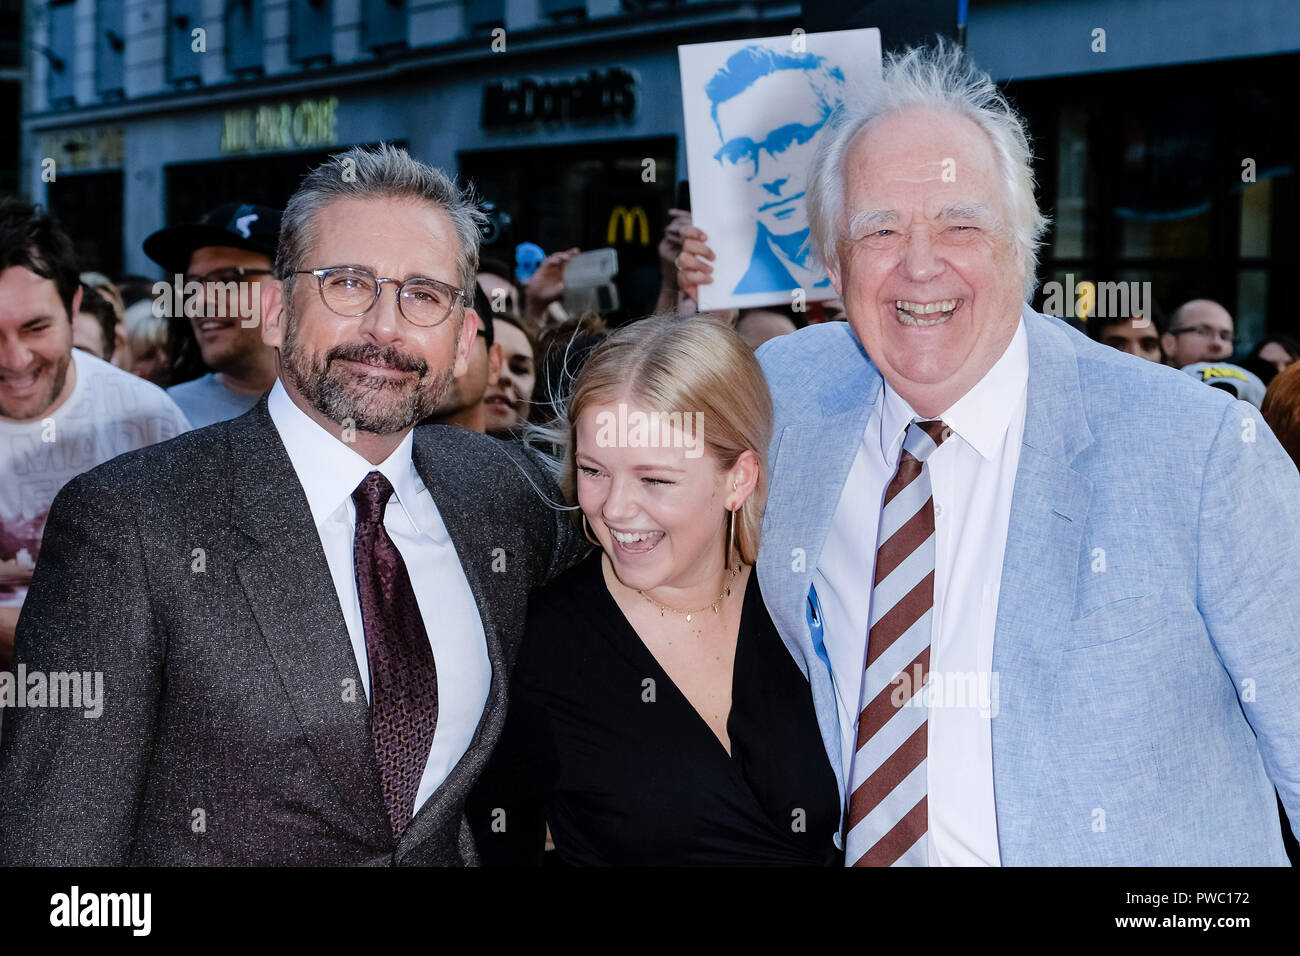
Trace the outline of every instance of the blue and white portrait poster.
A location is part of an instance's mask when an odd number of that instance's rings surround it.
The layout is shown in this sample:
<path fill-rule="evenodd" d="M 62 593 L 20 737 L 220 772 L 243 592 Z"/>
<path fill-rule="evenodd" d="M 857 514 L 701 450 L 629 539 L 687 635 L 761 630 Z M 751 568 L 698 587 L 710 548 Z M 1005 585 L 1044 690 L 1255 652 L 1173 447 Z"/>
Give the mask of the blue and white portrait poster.
<path fill-rule="evenodd" d="M 835 298 L 835 292 L 811 246 L 804 198 L 807 174 L 817 143 L 829 132 L 829 117 L 845 98 L 866 96 L 881 77 L 880 31 L 874 28 L 678 46 L 693 223 L 704 231 L 715 254 L 713 282 L 700 288 L 701 310 L 793 303 L 800 289 L 806 302 Z"/>

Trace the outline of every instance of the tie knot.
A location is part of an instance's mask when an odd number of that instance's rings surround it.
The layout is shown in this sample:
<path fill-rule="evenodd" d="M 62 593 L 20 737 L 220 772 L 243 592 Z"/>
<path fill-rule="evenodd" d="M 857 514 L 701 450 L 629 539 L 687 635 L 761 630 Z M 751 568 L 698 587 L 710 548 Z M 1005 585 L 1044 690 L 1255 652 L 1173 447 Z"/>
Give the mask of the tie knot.
<path fill-rule="evenodd" d="M 939 420 L 914 421 L 909 425 L 904 442 L 904 450 L 921 462 L 925 462 L 929 455 L 952 434 L 952 429 Z"/>
<path fill-rule="evenodd" d="M 387 502 L 394 492 L 394 488 L 387 478 L 379 471 L 371 471 L 357 487 L 351 495 L 357 509 L 357 520 L 359 524 L 363 522 L 381 523 Z"/>

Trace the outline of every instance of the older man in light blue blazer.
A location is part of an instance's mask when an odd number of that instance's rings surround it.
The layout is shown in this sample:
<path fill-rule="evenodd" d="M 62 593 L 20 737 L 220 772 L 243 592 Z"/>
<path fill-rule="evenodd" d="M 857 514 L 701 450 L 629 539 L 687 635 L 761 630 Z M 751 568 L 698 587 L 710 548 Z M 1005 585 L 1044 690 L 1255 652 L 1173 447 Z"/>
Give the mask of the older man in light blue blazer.
<path fill-rule="evenodd" d="M 1035 250 L 1046 225 L 1034 202 L 1030 155 L 1022 123 L 991 82 L 949 48 L 895 57 L 871 103 L 844 115 L 819 152 L 807 186 L 814 235 L 850 321 L 817 326 L 768 342 L 758 353 L 776 401 L 770 489 L 758 567 L 763 596 L 785 642 L 811 683 L 824 741 L 846 795 L 841 841 L 848 865 L 1286 865 L 1274 787 L 1293 822 L 1300 823 L 1300 476 L 1254 408 L 1171 370 L 1105 348 L 1023 304 L 1034 288 Z"/>

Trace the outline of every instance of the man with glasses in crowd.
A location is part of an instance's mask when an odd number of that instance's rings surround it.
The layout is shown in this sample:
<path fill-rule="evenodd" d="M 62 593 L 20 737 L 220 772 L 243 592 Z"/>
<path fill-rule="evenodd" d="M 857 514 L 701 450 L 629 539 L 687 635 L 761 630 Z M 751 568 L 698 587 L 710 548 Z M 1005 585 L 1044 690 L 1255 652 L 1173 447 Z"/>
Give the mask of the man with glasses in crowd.
<path fill-rule="evenodd" d="M 249 413 L 142 453 L 126 455 L 72 481 L 55 502 L 17 641 L 17 662 L 31 672 L 102 672 L 109 695 L 97 720 L 72 709 L 16 709 L 0 745 L 0 864 L 463 865 L 478 862 L 463 803 L 503 728 L 508 670 L 520 639 L 528 590 L 571 565 L 586 548 L 564 512 L 544 505 L 561 497 L 541 468 L 518 449 L 463 428 L 413 427 L 433 412 L 466 365 L 478 321 L 469 299 L 478 260 L 479 211 L 448 177 L 393 147 L 342 152 L 308 175 L 285 211 L 274 276 L 262 286 L 262 339 L 278 353 L 278 380 Z"/>
<path fill-rule="evenodd" d="M 262 341 L 257 313 L 260 283 L 270 276 L 281 220 L 280 210 L 247 203 L 227 203 L 209 212 L 197 223 L 178 225 L 151 234 L 144 242 L 144 253 L 165 269 L 170 282 L 183 275 L 183 291 L 202 287 L 202 301 L 174 318 L 189 321 L 207 374 L 175 385 L 167 390 L 195 428 L 236 417 L 251 409 L 276 380 L 276 352 Z"/>
<path fill-rule="evenodd" d="M 1199 362 L 1221 362 L 1230 358 L 1234 350 L 1234 319 L 1223 306 L 1209 299 L 1193 299 L 1177 308 L 1171 317 L 1170 329 L 1160 338 L 1169 364 L 1177 369 Z"/>

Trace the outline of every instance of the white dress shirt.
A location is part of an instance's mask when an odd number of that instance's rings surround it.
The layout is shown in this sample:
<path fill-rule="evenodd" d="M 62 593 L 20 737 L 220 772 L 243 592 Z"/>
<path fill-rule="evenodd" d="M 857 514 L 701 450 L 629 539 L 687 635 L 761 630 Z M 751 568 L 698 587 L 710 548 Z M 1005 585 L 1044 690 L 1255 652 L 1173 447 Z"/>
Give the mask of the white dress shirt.
<path fill-rule="evenodd" d="M 438 717 L 435 735 L 415 801 L 413 813 L 433 794 L 469 747 L 486 703 L 492 673 L 479 611 L 453 543 L 431 495 L 419 477 L 412 459 L 413 436 L 411 432 L 385 461 L 375 466 L 319 425 L 294 404 L 278 379 L 268 397 L 268 409 L 305 493 L 334 582 L 367 700 L 370 696 L 370 678 L 363 623 L 354 570 L 353 549 L 356 510 L 351 494 L 372 470 L 379 470 L 396 489 L 385 508 L 384 527 L 405 562 L 434 656 L 438 688 Z"/>
<path fill-rule="evenodd" d="M 982 379 L 940 417 L 954 432 L 927 460 L 935 511 L 936 563 L 930 657 L 931 691 L 927 733 L 929 865 L 1000 865 L 993 787 L 990 719 L 997 714 L 996 676 L 992 674 L 993 640 L 1010 509 L 1024 428 L 1028 374 L 1028 344 L 1022 320 L 1005 352 Z M 814 577 L 823 616 L 824 638 L 837 693 L 845 780 L 851 779 L 868 633 L 879 520 L 885 491 L 894 474 L 907 426 L 917 413 L 885 382 L 881 401 L 870 417 L 843 490 Z"/>

